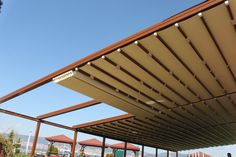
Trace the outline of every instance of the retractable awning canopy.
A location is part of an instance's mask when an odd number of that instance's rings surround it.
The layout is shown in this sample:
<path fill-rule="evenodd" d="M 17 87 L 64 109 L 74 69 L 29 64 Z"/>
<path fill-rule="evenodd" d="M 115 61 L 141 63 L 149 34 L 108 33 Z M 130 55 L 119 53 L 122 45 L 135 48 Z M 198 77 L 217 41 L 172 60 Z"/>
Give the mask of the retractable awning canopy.
<path fill-rule="evenodd" d="M 146 30 L 150 34 L 144 33 L 131 42 L 123 41 L 123 44 L 119 43 L 119 47 L 114 50 L 106 49 L 90 58 L 87 63 L 79 66 L 74 70 L 69 71 L 53 79 L 56 83 L 132 114 L 136 116 L 129 119 L 115 121 L 80 128 L 85 131 L 102 135 L 107 135 L 120 138 L 125 140 L 148 144 L 150 146 L 166 148 L 172 150 L 183 150 L 203 147 L 216 146 L 236 143 L 236 78 L 236 29 L 234 16 L 236 16 L 236 1 L 220 1 L 215 0 L 206 2 L 195 7 L 182 13 L 163 22 Z M 128 128 L 132 132 L 126 131 Z"/>
<path fill-rule="evenodd" d="M 93 58 L 85 64 L 54 78 L 54 82 L 83 94 L 132 114 L 136 117 L 128 119 L 85 127 L 81 129 L 94 133 L 116 136 L 128 140 L 174 150 L 181 150 L 204 147 L 232 144 L 236 144 L 236 93 L 236 64 L 235 60 L 236 56 L 236 29 L 234 17 L 236 16 L 236 1 L 225 2 L 221 1 L 185 19 L 178 17 L 178 21 L 173 20 L 173 24 L 164 28 L 161 27 L 151 33 L 129 43 L 125 43 L 116 50 L 101 53 L 100 57 Z M 127 127 L 131 132 L 127 131 Z"/>
<path fill-rule="evenodd" d="M 184 150 L 223 145 L 236 144 L 236 29 L 236 1 L 209 0 L 178 14 L 162 22 L 131 36 L 61 69 L 0 98 L 0 104 L 41 86 L 51 81 L 70 89 L 88 96 L 96 100 L 41 115 L 36 118 L 14 112 L 1 109 L 0 112 L 27 119 L 37 121 L 36 137 L 38 136 L 40 124 L 43 123 L 75 131 L 75 138 L 78 131 L 138 144 L 174 151 Z M 102 102 L 127 112 L 128 114 L 78 125 L 72 127 L 51 122 L 43 119 L 73 111 L 100 103 Z M 73 142 L 69 138 L 68 143 L 75 143 L 76 137 Z M 35 137 L 34 145 L 33 154 L 37 140 Z"/>

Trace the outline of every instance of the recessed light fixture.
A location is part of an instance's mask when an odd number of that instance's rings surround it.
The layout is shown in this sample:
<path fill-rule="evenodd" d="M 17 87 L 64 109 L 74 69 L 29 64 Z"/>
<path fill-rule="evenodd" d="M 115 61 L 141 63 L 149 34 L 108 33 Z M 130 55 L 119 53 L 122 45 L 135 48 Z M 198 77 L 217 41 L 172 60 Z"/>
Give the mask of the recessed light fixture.
<path fill-rule="evenodd" d="M 198 16 L 201 17 L 204 15 L 200 12 L 199 14 L 198 12 Z"/>
<path fill-rule="evenodd" d="M 176 26 L 174 27 L 179 27 L 179 24 L 177 23 L 173 24 Z"/>
<path fill-rule="evenodd" d="M 229 5 L 229 1 L 228 0 L 223 3 L 227 6 Z"/>
<path fill-rule="evenodd" d="M 155 101 L 149 100 L 151 101 L 146 101 L 145 103 L 149 105 L 151 105 L 155 104 Z"/>

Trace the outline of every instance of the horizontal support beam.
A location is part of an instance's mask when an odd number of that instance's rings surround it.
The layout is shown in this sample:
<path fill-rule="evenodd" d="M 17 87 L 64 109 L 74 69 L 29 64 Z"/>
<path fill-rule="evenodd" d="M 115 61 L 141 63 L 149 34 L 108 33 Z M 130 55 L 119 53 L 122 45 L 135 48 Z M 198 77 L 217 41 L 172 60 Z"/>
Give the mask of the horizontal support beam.
<path fill-rule="evenodd" d="M 100 103 L 102 103 L 95 100 L 92 100 L 84 103 L 79 104 L 69 107 L 55 111 L 45 114 L 41 115 L 36 118 L 41 119 L 43 119 L 51 117 L 56 116 L 70 112 L 81 109 L 92 106 L 96 105 Z"/>
<path fill-rule="evenodd" d="M 107 123 L 115 121 L 122 120 L 134 117 L 134 115 L 130 114 L 126 114 L 122 115 L 109 118 L 104 119 L 91 122 L 81 124 L 73 126 L 73 128 L 80 129 L 78 128 L 88 127 L 101 124 Z"/>
<path fill-rule="evenodd" d="M 135 41 L 135 40 L 139 40 L 149 35 L 153 34 L 153 32 L 161 30 L 174 24 L 181 21 L 191 17 L 202 11 L 204 11 L 215 6 L 220 4 L 224 2 L 224 0 L 209 0 L 202 3 L 185 11 L 178 14 L 167 19 L 162 22 L 148 28 L 131 36 L 111 45 L 92 54 L 84 58 L 65 67 L 40 79 L 25 86 L 19 89 L 0 98 L 0 104 L 5 102 L 16 97 L 34 89 L 45 84 L 49 82 L 55 77 L 60 75 L 68 71 L 72 70 L 85 64 L 90 61 L 92 61 L 117 49 L 125 46 Z"/>
<path fill-rule="evenodd" d="M 10 115 L 17 117 L 23 118 L 29 120 L 33 121 L 37 121 L 37 118 L 36 118 L 22 114 L 7 110 L 3 109 L 0 109 L 0 113 L 2 113 Z"/>
<path fill-rule="evenodd" d="M 75 129 L 69 126 L 64 125 L 52 122 L 44 120 L 41 120 L 42 123 L 53 126 L 65 129 L 74 131 Z"/>
<path fill-rule="evenodd" d="M 34 117 L 29 116 L 15 112 L 2 109 L 0 109 L 0 113 L 2 113 L 10 115 L 17 117 L 23 118 L 29 120 L 33 121 L 37 121 L 40 119 L 38 119 Z M 40 123 L 42 123 L 53 126 L 69 130 L 75 130 L 74 128 L 64 125 L 63 125 L 56 123 L 44 120 L 39 120 L 42 122 Z"/>

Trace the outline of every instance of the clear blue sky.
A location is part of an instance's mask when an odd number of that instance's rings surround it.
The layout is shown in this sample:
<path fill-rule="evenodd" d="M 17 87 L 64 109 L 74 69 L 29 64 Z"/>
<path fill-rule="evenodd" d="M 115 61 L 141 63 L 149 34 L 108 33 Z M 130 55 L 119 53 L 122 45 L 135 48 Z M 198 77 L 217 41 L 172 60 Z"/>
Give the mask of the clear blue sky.
<path fill-rule="evenodd" d="M 129 0 L 121 0 L 117 1 L 105 0 L 94 1 L 90 0 L 63 0 L 42 0 L 38 1 L 26 0 L 3 0 L 4 4 L 0 16 L 0 69 L 1 73 L 0 82 L 0 97 L 46 75 L 111 44 L 165 19 L 194 5 L 203 1 L 201 0 L 190 1 L 186 0 L 180 0 L 176 1 L 170 0 L 145 0 L 141 1 Z M 21 96 L 1 105 L 2 108 L 34 116 L 90 100 L 89 98 L 59 86 L 52 83 L 46 85 Z M 72 125 L 112 116 L 123 114 L 123 112 L 103 104 L 64 115 L 59 116 L 54 118 L 50 118 L 51 121 L 60 122 L 63 124 Z M 35 123 L 5 115 L 0 114 L 0 132 L 5 132 L 10 129 L 14 129 L 21 134 L 27 134 L 30 130 L 34 131 Z M 72 133 L 65 130 L 43 125 L 41 129 L 40 136 L 48 136 L 63 133 L 72 137 Z M 216 147 L 217 152 L 212 149 L 208 151 L 218 157 L 225 156 L 224 151 L 226 148 L 221 150 L 224 154 L 219 153 Z M 89 137 L 81 134 L 78 139 L 84 139 Z M 232 150 L 233 147 L 227 148 Z"/>

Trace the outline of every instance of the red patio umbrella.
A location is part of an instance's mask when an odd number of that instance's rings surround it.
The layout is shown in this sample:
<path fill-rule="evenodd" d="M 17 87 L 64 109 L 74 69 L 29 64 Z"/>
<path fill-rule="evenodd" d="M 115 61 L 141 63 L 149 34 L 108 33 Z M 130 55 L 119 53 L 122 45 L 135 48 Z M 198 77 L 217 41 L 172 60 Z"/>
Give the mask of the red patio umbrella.
<path fill-rule="evenodd" d="M 140 151 L 140 148 L 130 143 L 127 143 L 127 150 L 138 151 Z M 111 148 L 114 149 L 124 149 L 125 147 L 125 143 L 117 143 L 119 144 L 110 145 Z"/>
<path fill-rule="evenodd" d="M 73 140 L 68 137 L 64 135 L 58 135 L 56 136 L 46 137 L 46 141 L 47 140 L 51 142 L 55 142 L 64 143 L 71 144 L 72 145 L 73 144 Z"/>
<path fill-rule="evenodd" d="M 100 141 L 94 138 L 95 139 L 91 139 L 77 142 L 81 145 L 88 146 L 98 147 L 102 147 L 103 145 L 104 144 Z M 110 146 L 106 144 L 105 145 L 106 148 Z"/>

